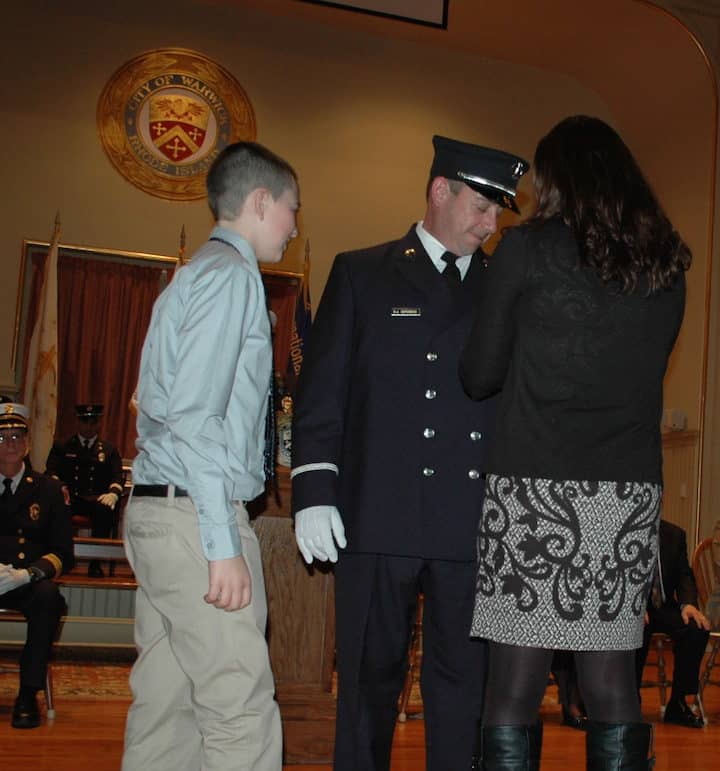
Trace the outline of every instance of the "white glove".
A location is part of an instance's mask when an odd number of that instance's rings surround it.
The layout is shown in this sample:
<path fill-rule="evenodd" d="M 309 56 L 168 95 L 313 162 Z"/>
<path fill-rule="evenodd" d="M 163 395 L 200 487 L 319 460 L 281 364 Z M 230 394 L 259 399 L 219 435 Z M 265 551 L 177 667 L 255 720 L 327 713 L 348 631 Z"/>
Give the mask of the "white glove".
<path fill-rule="evenodd" d="M 307 564 L 311 564 L 314 558 L 323 561 L 337 562 L 338 556 L 335 541 L 340 548 L 346 547 L 345 530 L 338 509 L 333 506 L 322 505 L 305 508 L 298 512 L 295 517 L 295 534 L 298 547 Z"/>
<path fill-rule="evenodd" d="M 102 504 L 110 508 L 114 508 L 117 503 L 118 499 L 118 495 L 113 492 L 109 492 L 98 496 L 97 501 Z"/>
<path fill-rule="evenodd" d="M 0 564 L 0 596 L 30 582 L 30 573 L 25 569 L 17 569 L 10 565 Z"/>

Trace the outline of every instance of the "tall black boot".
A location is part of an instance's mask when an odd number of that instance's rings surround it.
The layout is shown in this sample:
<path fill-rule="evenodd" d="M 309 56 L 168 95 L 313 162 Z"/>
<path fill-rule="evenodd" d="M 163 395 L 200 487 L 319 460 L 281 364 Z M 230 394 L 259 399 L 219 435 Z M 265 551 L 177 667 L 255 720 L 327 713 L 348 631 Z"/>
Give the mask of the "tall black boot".
<path fill-rule="evenodd" d="M 481 730 L 481 754 L 480 765 L 476 767 L 485 771 L 539 771 L 542 742 L 543 723 L 539 721 L 533 725 L 517 725 L 483 726 Z"/>
<path fill-rule="evenodd" d="M 586 740 L 586 771 L 645 771 L 654 768 L 655 759 L 652 753 L 652 725 L 644 723 L 605 723 L 588 721 Z"/>

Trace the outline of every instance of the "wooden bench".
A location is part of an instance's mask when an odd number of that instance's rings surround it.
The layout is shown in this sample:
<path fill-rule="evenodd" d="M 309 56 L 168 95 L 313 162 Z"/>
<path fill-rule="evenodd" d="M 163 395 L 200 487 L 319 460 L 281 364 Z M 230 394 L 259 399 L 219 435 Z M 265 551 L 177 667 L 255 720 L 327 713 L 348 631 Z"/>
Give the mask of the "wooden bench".
<path fill-rule="evenodd" d="M 106 589 L 110 588 L 133 590 L 137 588 L 137 584 L 128 564 L 122 540 L 114 539 L 82 538 L 74 538 L 74 553 L 76 562 L 83 563 L 90 560 L 109 562 L 113 565 L 126 568 L 122 573 L 100 579 L 87 576 L 84 564 L 77 564 L 73 570 L 54 579 L 61 586 L 77 586 Z M 49 662 L 44 690 L 48 719 L 53 719 L 55 715 L 52 681 L 52 662 Z M 0 622 L 26 623 L 24 615 L 16 610 L 0 608 Z M 1 665 L 0 674 L 19 673 L 19 665 Z M 61 620 L 58 630 L 59 636 L 63 621 Z"/>
<path fill-rule="evenodd" d="M 74 553 L 76 561 L 76 565 L 73 570 L 60 576 L 56 581 L 61 585 L 95 588 L 136 589 L 137 584 L 128 563 L 123 541 L 119 539 L 103 539 L 88 537 L 74 537 Z M 91 560 L 96 560 L 109 563 L 116 568 L 125 570 L 113 570 L 111 575 L 103 578 L 92 578 L 87 576 L 85 563 Z"/>

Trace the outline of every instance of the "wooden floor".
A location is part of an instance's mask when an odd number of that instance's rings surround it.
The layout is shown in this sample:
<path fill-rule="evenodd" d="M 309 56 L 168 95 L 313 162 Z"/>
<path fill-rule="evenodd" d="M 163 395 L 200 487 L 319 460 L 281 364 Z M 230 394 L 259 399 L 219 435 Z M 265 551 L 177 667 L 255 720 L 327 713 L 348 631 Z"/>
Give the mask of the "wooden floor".
<path fill-rule="evenodd" d="M 6 698 L 0 704 L 0 769 L 29 769 L 33 771 L 113 771 L 120 768 L 124 722 L 128 704 L 122 701 L 78 700 L 66 697 L 56 702 L 57 715 L 54 721 L 32 730 L 15 730 L 9 725 L 11 704 Z M 656 723 L 655 742 L 657 761 L 654 771 L 710 771 L 719 767 L 720 749 L 720 687 L 709 686 L 706 691 L 706 712 L 710 723 L 703 730 L 689 729 L 659 723 L 659 700 L 656 691 L 643 690 L 645 719 Z M 545 734 L 542 758 L 542 771 L 584 769 L 584 734 L 559 725 L 559 707 L 552 704 L 543 707 Z M 411 719 L 397 726 L 392 771 L 422 771 L 424 767 L 424 728 L 422 720 Z M 297 765 L 285 767 L 286 771 L 329 771 L 330 765 Z"/>

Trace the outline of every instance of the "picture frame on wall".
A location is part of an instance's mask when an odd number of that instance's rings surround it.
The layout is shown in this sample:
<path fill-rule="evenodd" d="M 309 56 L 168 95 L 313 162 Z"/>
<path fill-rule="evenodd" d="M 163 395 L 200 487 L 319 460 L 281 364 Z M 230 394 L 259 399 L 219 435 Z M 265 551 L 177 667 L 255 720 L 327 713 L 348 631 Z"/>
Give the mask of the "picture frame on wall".
<path fill-rule="evenodd" d="M 447 30 L 448 18 L 448 0 L 299 0 L 302 2 L 363 13 Z"/>

